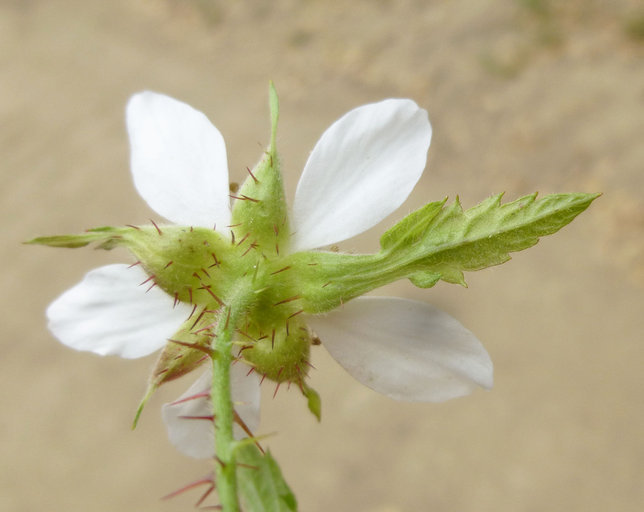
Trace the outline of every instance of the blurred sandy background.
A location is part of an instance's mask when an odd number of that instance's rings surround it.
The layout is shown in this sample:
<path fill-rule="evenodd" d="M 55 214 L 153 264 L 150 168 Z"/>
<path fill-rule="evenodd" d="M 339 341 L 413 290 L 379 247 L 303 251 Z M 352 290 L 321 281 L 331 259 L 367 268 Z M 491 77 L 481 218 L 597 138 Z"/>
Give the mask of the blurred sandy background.
<path fill-rule="evenodd" d="M 640 511 L 644 500 L 644 339 L 644 14 L 637 1 L 457 0 L 446 2 L 398 0 L 231 2 L 162 0 L 67 1 L 1 0 L 0 7 L 0 153 L 2 219 L 0 321 L 2 344 L 0 511 L 190 511 L 198 492 L 163 503 L 159 497 L 208 472 L 208 464 L 183 458 L 166 442 L 158 407 L 184 390 L 191 379 L 166 388 L 149 404 L 138 430 L 128 428 L 154 357 L 132 362 L 71 351 L 56 342 L 46 329 L 44 311 L 48 303 L 90 269 L 112 261 L 130 261 L 125 253 L 103 254 L 90 249 L 70 251 L 24 246 L 19 242 L 37 235 L 76 232 L 92 226 L 144 223 L 154 215 L 131 187 L 123 109 L 129 94 L 147 88 L 173 95 L 204 111 L 227 138 L 232 181 L 243 179 L 245 166 L 254 164 L 268 138 L 267 82 L 274 79 L 282 102 L 279 139 L 290 197 L 310 149 L 327 125 L 350 108 L 386 97 L 411 97 L 428 110 L 435 130 L 428 170 L 407 204 L 382 227 L 341 245 L 344 250 L 372 250 L 383 228 L 423 202 L 459 194 L 466 207 L 504 189 L 509 200 L 534 191 L 602 191 L 605 195 L 572 225 L 505 265 L 468 276 L 469 289 L 443 284 L 425 292 L 402 282 L 381 292 L 427 300 L 456 316 L 482 339 L 495 361 L 496 388 L 442 405 L 395 403 L 359 386 L 319 348 L 315 351 L 312 383 L 323 397 L 323 423 L 315 423 L 298 392 L 281 392 L 271 401 L 272 385 L 267 386 L 261 433 L 278 432 L 268 443 L 298 497 L 302 511 Z"/>

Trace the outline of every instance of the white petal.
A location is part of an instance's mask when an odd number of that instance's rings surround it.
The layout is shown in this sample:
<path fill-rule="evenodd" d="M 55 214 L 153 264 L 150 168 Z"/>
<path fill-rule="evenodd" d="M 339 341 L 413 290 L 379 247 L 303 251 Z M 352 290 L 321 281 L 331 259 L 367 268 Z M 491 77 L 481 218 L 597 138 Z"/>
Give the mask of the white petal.
<path fill-rule="evenodd" d="M 241 363 L 236 363 L 231 368 L 231 380 L 232 398 L 235 410 L 250 431 L 254 433 L 258 428 L 260 420 L 260 402 L 261 392 L 259 376 L 255 372 L 249 373 L 249 368 L 245 365 Z M 244 431 L 239 425 L 235 424 L 234 430 L 235 438 L 240 439 L 247 436 Z"/>
<path fill-rule="evenodd" d="M 194 417 L 210 417 L 213 413 L 210 398 L 204 394 L 210 394 L 212 373 L 209 368 L 176 402 L 164 404 L 162 408 L 162 416 L 168 432 L 168 436 L 171 442 L 181 453 L 194 458 L 210 458 L 214 456 L 214 429 L 211 420 L 198 419 Z M 241 364 L 236 364 L 231 367 L 231 378 L 232 396 L 235 409 L 248 428 L 253 431 L 259 426 L 259 417 L 260 387 L 258 376 L 254 373 L 247 375 L 249 369 Z M 235 423 L 234 430 L 235 438 L 240 439 L 247 436 L 240 426 Z"/>
<path fill-rule="evenodd" d="M 221 227 L 230 224 L 228 169 L 225 145 L 222 135 L 210 122 L 204 114 L 183 103 L 161 94 L 143 92 L 133 96 L 127 106 L 127 125 L 131 146 L 131 165 L 135 185 L 139 193 L 154 210 L 164 217 L 180 225 L 194 225 L 212 228 L 216 224 Z"/>
<path fill-rule="evenodd" d="M 400 206 L 407 198 L 424 170 L 432 132 L 426 111 L 419 108 L 412 100 L 391 99 L 360 107 L 349 112 L 329 127 L 317 143 L 309 158 L 297 187 L 293 211 L 293 224 L 295 228 L 294 250 L 307 250 L 341 241 L 356 235 L 374 226 Z"/>
<path fill-rule="evenodd" d="M 157 287 L 148 290 L 150 283 L 139 285 L 149 277 L 140 267 L 129 267 L 123 264 L 115 264 L 98 268 L 87 273 L 81 282 L 58 297 L 47 309 L 48 325 L 53 334 L 64 344 L 77 350 L 86 350 L 101 355 L 118 355 L 125 358 L 135 358 L 147 355 L 164 346 L 167 341 L 179 328 L 189 315 L 191 308 L 183 304 L 173 307 L 173 299 Z"/>
<path fill-rule="evenodd" d="M 492 363 L 487 353 L 475 336 L 452 317 L 425 303 L 396 298 L 364 297 L 350 302 L 326 316 L 309 318 L 308 323 L 318 334 L 327 350 L 350 374 L 366 386 L 397 400 L 439 402 L 468 394 L 478 386 L 490 389 L 494 380 Z"/>

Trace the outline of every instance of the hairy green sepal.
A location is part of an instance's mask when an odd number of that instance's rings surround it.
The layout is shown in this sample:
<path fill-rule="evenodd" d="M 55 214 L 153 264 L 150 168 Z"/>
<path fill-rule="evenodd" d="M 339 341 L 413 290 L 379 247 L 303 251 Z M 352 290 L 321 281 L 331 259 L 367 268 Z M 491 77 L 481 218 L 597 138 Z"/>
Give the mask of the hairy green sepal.
<path fill-rule="evenodd" d="M 599 194 L 570 193 L 548 195 L 540 199 L 534 194 L 501 205 L 502 194 L 492 196 L 473 208 L 463 210 L 458 199 L 448 206 L 445 200 L 428 204 L 404 218 L 381 236 L 381 252 L 365 255 L 352 255 L 330 252 L 305 252 L 292 255 L 290 262 L 296 269 L 300 279 L 302 302 L 307 312 L 322 313 L 380 286 L 407 277 L 416 286 L 428 288 L 440 281 L 465 285 L 464 272 L 478 270 L 503 263 L 510 259 L 510 253 L 528 248 L 536 244 L 540 237 L 555 233 L 584 211 Z"/>

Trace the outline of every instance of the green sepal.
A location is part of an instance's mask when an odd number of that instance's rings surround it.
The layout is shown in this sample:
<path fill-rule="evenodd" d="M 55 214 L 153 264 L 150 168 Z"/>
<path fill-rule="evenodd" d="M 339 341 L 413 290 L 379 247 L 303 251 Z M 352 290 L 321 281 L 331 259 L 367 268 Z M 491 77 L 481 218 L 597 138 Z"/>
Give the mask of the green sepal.
<path fill-rule="evenodd" d="M 177 301 L 193 304 L 207 304 L 213 309 L 220 305 L 221 298 L 234 284 L 232 276 L 239 266 L 239 248 L 233 245 L 218 232 L 208 228 L 158 225 L 142 226 L 106 227 L 93 228 L 82 234 L 45 237 L 36 238 L 26 243 L 71 248 L 83 247 L 95 242 L 98 249 L 110 250 L 116 247 L 123 247 L 129 250 L 151 278 L 153 282 Z"/>
<path fill-rule="evenodd" d="M 105 242 L 106 240 L 106 236 L 103 231 L 107 229 L 113 230 L 118 228 L 95 228 L 97 229 L 87 231 L 86 233 L 74 235 L 61 235 L 41 237 L 35 238 L 23 243 L 27 244 L 40 245 L 59 248 L 77 248 L 84 247 L 95 242 Z M 107 238 L 111 237 L 110 233 Z"/>
<path fill-rule="evenodd" d="M 230 274 L 231 265 L 235 266 L 235 258 L 231 257 L 232 248 L 220 233 L 210 229 L 199 227 L 165 226 L 142 226 L 124 230 L 115 241 L 130 251 L 150 276 L 154 276 L 154 282 L 176 300 L 191 304 L 208 304 L 214 310 L 221 297 L 232 284 L 226 277 Z"/>
<path fill-rule="evenodd" d="M 197 368 L 207 360 L 216 356 L 210 347 L 213 328 L 216 324 L 215 312 L 204 309 L 199 310 L 195 309 L 192 315 L 187 319 L 179 330 L 168 341 L 159 355 L 156 363 L 151 372 L 145 394 L 140 402 L 135 415 L 132 428 L 136 427 L 139 418 L 148 400 L 161 385 L 187 374 Z"/>
<path fill-rule="evenodd" d="M 277 463 L 269 451 L 263 454 L 259 450 L 254 444 L 240 443 L 236 448 L 238 491 L 245 510 L 256 512 L 297 512 L 297 501 L 295 496 L 284 479 Z"/>
<path fill-rule="evenodd" d="M 299 316 L 276 315 L 280 308 L 268 306 L 263 308 L 255 308 L 245 321 L 243 326 L 238 328 L 236 340 L 243 345 L 240 350 L 245 360 L 250 363 L 258 374 L 277 382 L 292 382 L 302 386 L 307 375 L 310 353 L 311 337 L 306 325 Z M 287 311 L 291 311 L 288 304 L 283 304 Z M 259 321 L 263 316 L 267 323 Z"/>
<path fill-rule="evenodd" d="M 442 275 L 438 272 L 426 271 L 421 271 L 415 273 L 409 277 L 410 281 L 416 286 L 420 288 L 431 288 L 441 279 Z"/>
<path fill-rule="evenodd" d="M 501 205 L 502 194 L 491 197 L 471 209 L 464 211 L 458 199 L 448 205 L 443 201 L 431 203 L 410 214 L 387 231 L 381 239 L 381 252 L 374 254 L 358 255 L 316 251 L 306 251 L 290 255 L 287 260 L 298 280 L 294 286 L 305 312 L 315 314 L 327 312 L 354 298 L 399 279 L 409 278 L 417 287 L 429 288 L 441 280 L 465 286 L 464 272 L 478 270 L 503 263 L 510 259 L 510 253 L 528 248 L 536 244 L 540 237 L 555 233 L 587 208 L 600 194 L 551 194 L 538 200 L 535 193 Z"/>
<path fill-rule="evenodd" d="M 269 107 L 271 122 L 271 137 L 270 148 L 275 151 L 276 144 L 276 140 L 277 126 L 279 118 L 279 101 L 276 89 L 273 82 L 271 80 L 269 83 Z"/>
<path fill-rule="evenodd" d="M 276 148 L 276 135 L 279 116 L 279 105 L 276 92 L 271 82 L 269 90 L 269 96 L 271 127 L 270 143 L 259 163 L 253 169 L 238 192 L 232 196 L 235 200 L 233 205 L 231 226 L 236 239 L 240 240 L 250 234 L 247 243 L 256 245 L 254 249 L 268 257 L 277 256 L 288 253 L 288 243 L 290 236 L 288 221 L 288 212 L 280 168 L 280 164 Z"/>
<path fill-rule="evenodd" d="M 318 421 L 321 421 L 321 398 L 318 392 L 304 383 L 302 385 L 302 391 L 304 395 L 307 399 L 307 405 L 310 412 L 315 416 Z"/>
<path fill-rule="evenodd" d="M 471 209 L 463 211 L 458 199 L 452 204 L 442 208 L 438 215 L 431 211 L 431 220 L 425 224 L 423 233 L 414 232 L 415 243 L 401 250 L 408 253 L 406 258 L 410 264 L 412 282 L 427 285 L 439 274 L 442 281 L 465 285 L 463 272 L 478 270 L 506 262 L 511 258 L 510 253 L 526 249 L 536 244 L 541 237 L 554 233 L 569 223 L 589 206 L 599 194 L 552 194 L 539 199 L 535 193 L 505 204 L 501 204 L 502 193 L 491 197 Z"/>
<path fill-rule="evenodd" d="M 416 243 L 425 235 L 429 225 L 434 218 L 440 213 L 448 198 L 441 201 L 433 202 L 429 203 L 408 215 L 383 234 L 380 240 L 381 250 L 388 251 L 392 251 L 402 247 L 412 245 Z"/>

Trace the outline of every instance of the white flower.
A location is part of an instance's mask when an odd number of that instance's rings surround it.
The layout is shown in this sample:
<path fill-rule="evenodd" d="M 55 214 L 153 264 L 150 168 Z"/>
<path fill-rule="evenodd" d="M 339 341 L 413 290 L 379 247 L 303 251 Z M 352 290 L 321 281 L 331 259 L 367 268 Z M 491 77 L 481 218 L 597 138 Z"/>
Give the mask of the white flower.
<path fill-rule="evenodd" d="M 410 100 L 391 99 L 353 109 L 325 131 L 310 155 L 298 184 L 290 222 L 295 232 L 291 241 L 292 251 L 310 250 L 352 238 L 377 224 L 404 203 L 424 170 L 431 134 L 427 113 Z M 357 380 L 381 393 L 399 400 L 439 402 L 470 393 L 476 386 L 492 387 L 492 362 L 477 338 L 450 316 L 424 303 L 397 298 L 361 297 L 324 316 L 309 316 L 307 320 L 331 355 Z M 131 163 L 135 186 L 142 197 L 156 212 L 176 224 L 223 228 L 230 224 L 230 212 L 226 150 L 221 134 L 204 115 L 185 104 L 154 92 L 136 94 L 127 106 L 127 123 L 132 149 Z M 131 358 L 144 356 L 163 347 L 190 314 L 191 307 L 180 304 L 173 308 L 173 298 L 156 288 L 140 286 L 148 276 L 138 267 L 111 265 L 89 272 L 82 282 L 59 297 L 47 310 L 50 330 L 65 344 L 76 349 Z M 182 418 L 211 410 L 208 397 L 209 377 L 207 372 L 178 402 L 164 405 L 163 414 L 172 442 L 187 455 L 212 457 L 211 423 Z M 259 395 L 257 379 L 236 373 L 233 393 L 239 415 L 251 430 L 257 423 Z"/>

